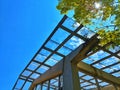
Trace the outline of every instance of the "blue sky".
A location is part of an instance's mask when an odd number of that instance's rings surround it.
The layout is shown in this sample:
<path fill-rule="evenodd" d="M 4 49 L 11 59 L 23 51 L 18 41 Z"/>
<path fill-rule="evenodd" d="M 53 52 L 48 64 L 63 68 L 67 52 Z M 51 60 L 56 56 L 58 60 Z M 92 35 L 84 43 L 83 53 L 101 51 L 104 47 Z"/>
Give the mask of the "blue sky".
<path fill-rule="evenodd" d="M 0 0 L 0 61 L 0 72 L 0 89 L 3 90 L 11 90 L 19 75 L 31 59 L 43 43 L 53 30 L 62 17 L 62 15 L 60 15 L 59 11 L 56 10 L 57 0 L 53 0 L 49 1 L 41 0 Z"/>

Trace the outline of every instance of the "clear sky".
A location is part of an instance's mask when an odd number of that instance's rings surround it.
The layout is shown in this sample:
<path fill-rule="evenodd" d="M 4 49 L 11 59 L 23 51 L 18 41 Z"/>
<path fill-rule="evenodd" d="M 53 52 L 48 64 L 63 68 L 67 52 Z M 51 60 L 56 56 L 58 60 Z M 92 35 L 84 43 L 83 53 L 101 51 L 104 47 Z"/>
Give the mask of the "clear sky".
<path fill-rule="evenodd" d="M 48 1 L 44 0 L 0 0 L 0 70 L 0 90 L 11 90 L 19 75 L 31 59 L 37 51 L 47 38 L 53 30 L 62 17 L 62 16 L 56 9 L 57 0 L 52 0 Z"/>

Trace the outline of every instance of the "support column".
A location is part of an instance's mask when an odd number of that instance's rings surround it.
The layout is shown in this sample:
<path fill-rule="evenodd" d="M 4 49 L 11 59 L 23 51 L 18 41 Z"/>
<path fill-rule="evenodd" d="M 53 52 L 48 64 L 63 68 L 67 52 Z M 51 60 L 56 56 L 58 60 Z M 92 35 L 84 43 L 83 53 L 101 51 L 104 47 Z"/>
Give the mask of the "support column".
<path fill-rule="evenodd" d="M 42 90 L 43 84 L 41 84 L 40 90 Z"/>
<path fill-rule="evenodd" d="M 48 82 L 48 89 L 46 90 L 50 90 L 50 79 Z"/>
<path fill-rule="evenodd" d="M 97 87 L 98 90 L 101 90 L 97 77 L 93 77 L 95 78 L 95 80 Z"/>
<path fill-rule="evenodd" d="M 61 76 L 59 74 L 58 81 L 59 79 L 58 84 L 58 90 L 61 90 L 61 80 L 60 82 Z"/>
<path fill-rule="evenodd" d="M 67 56 L 64 62 L 63 75 L 63 90 L 81 90 L 80 87 L 80 83 L 79 78 L 77 65 L 71 63 L 68 59 L 71 59 L 68 57 Z"/>

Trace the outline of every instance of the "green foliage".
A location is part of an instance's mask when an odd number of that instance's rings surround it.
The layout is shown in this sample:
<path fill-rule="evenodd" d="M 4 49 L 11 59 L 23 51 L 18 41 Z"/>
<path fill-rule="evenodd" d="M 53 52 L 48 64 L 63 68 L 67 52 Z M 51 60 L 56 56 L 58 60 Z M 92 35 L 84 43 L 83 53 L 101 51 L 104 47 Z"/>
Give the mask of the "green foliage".
<path fill-rule="evenodd" d="M 100 43 L 98 43 L 102 46 L 106 45 L 108 43 L 113 43 L 111 44 L 113 48 L 115 47 L 113 46 L 120 45 L 120 30 L 109 31 L 105 32 L 105 30 L 99 30 L 98 32 L 100 40 Z"/>
<path fill-rule="evenodd" d="M 115 16 L 115 19 L 109 24 L 114 25 L 115 29 L 113 30 L 107 29 L 109 26 L 101 30 L 102 29 L 97 30 L 97 32 L 100 36 L 100 45 L 102 46 L 110 42 L 112 42 L 115 44 L 112 44 L 113 46 L 118 45 L 120 45 L 120 0 L 60 0 L 58 6 L 57 4 L 57 9 L 60 10 L 61 14 L 67 14 L 68 12 L 68 11 L 72 10 L 74 11 L 74 15 L 73 16 L 77 22 L 81 23 L 86 26 L 89 25 L 95 24 L 91 21 L 94 19 L 102 19 L 102 21 L 106 21 L 107 20 L 113 16 Z M 97 3 L 97 7 L 96 5 Z"/>

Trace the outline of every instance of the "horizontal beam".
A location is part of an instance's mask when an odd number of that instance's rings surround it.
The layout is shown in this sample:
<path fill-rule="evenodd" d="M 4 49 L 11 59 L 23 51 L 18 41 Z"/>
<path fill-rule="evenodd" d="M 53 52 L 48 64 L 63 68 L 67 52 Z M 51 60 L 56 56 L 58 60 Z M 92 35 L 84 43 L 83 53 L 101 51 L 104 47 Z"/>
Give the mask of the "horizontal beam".
<path fill-rule="evenodd" d="M 48 80 L 56 77 L 62 74 L 63 70 L 63 60 L 61 61 L 47 71 L 35 80 L 31 86 L 30 86 L 29 90 L 34 90 L 34 87 L 38 84 L 39 84 Z"/>
<path fill-rule="evenodd" d="M 116 85 L 120 85 L 120 79 L 109 74 L 101 70 L 87 64 L 83 62 L 79 62 L 77 65 L 77 66 L 79 69 L 81 71 L 92 76 L 95 76 L 100 79 L 109 83 L 116 84 Z"/>

